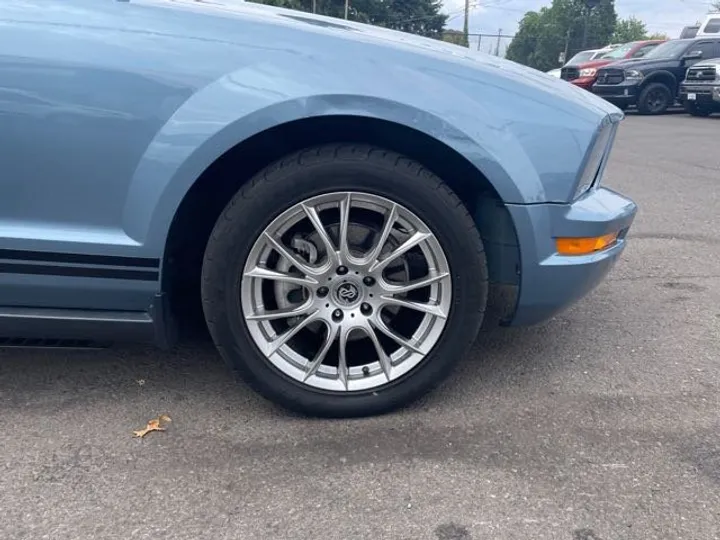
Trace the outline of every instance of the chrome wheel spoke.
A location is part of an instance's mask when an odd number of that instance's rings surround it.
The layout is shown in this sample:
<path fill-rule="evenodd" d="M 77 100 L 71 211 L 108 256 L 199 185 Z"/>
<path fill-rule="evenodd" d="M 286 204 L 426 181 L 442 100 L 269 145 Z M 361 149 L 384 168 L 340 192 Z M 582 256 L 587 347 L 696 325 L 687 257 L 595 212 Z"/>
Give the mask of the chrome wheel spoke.
<path fill-rule="evenodd" d="M 283 244 L 266 231 L 264 235 L 267 240 L 278 253 L 299 270 L 306 275 L 320 275 L 322 272 L 315 269 L 310 266 L 288 250 Z"/>
<path fill-rule="evenodd" d="M 286 343 L 300 331 L 316 319 L 318 311 L 315 311 L 309 315 L 299 323 L 283 333 L 270 342 L 269 356 L 270 355 L 274 354 L 280 347 Z"/>
<path fill-rule="evenodd" d="M 422 352 L 416 345 L 387 327 L 380 317 L 377 317 L 372 323 L 384 334 L 403 347 L 411 351 L 419 354 L 423 354 Z"/>
<path fill-rule="evenodd" d="M 338 263 L 338 259 L 335 247 L 326 229 L 325 228 L 317 211 L 314 207 L 302 203 L 301 206 L 306 215 L 313 226 L 325 248 L 329 260 L 336 264 Z"/>
<path fill-rule="evenodd" d="M 246 319 L 252 321 L 269 321 L 282 319 L 305 315 L 309 313 L 313 306 L 308 301 L 302 305 L 290 308 L 273 310 L 271 311 L 263 311 L 259 313 L 251 314 L 246 316 Z"/>
<path fill-rule="evenodd" d="M 338 378 L 343 384 L 346 390 L 348 389 L 349 375 L 349 371 L 347 363 L 347 351 L 348 331 L 342 328 L 340 329 L 339 346 L 338 373 Z"/>
<path fill-rule="evenodd" d="M 350 250 L 348 245 L 349 223 L 351 204 L 351 195 L 347 193 L 340 202 L 339 209 L 340 207 L 340 220 L 338 236 L 339 236 L 339 250 L 340 256 L 345 262 L 351 258 Z"/>
<path fill-rule="evenodd" d="M 426 287 L 449 277 L 449 273 L 443 271 L 442 273 L 430 275 L 430 276 L 409 282 L 402 285 L 389 284 L 383 280 L 379 281 L 382 288 L 389 293 L 394 294 L 400 294 Z"/>
<path fill-rule="evenodd" d="M 370 339 L 377 353 L 379 362 L 387 380 L 390 381 L 391 377 L 392 364 L 390 358 L 384 350 L 380 342 L 372 324 L 368 322 L 368 323 L 363 329 L 366 334 Z"/>
<path fill-rule="evenodd" d="M 326 324 L 325 324 L 327 332 L 324 341 L 322 345 L 308 366 L 307 372 L 304 378 L 305 381 L 315 374 L 319 368 L 321 366 L 337 336 L 338 328 L 334 328 Z"/>
<path fill-rule="evenodd" d="M 397 211 L 397 204 L 393 204 L 385 219 L 383 228 L 377 243 L 367 255 L 365 259 L 366 263 L 375 264 L 381 253 L 384 246 L 388 239 L 393 226 L 396 221 L 398 216 Z"/>
<path fill-rule="evenodd" d="M 282 272 L 266 268 L 259 266 L 257 266 L 247 272 L 245 272 L 244 277 L 263 279 L 278 281 L 294 284 L 306 287 L 311 287 L 316 285 L 319 283 L 314 278 L 297 276 Z"/>
<path fill-rule="evenodd" d="M 430 233 L 416 232 L 402 244 L 380 261 L 377 261 L 372 264 L 369 270 L 371 272 L 381 272 L 391 263 L 432 236 Z"/>
<path fill-rule="evenodd" d="M 401 299 L 390 296 L 383 295 L 382 300 L 385 305 L 393 305 L 407 308 L 429 314 L 442 319 L 446 319 L 447 315 L 439 305 L 435 304 L 425 303 Z"/>

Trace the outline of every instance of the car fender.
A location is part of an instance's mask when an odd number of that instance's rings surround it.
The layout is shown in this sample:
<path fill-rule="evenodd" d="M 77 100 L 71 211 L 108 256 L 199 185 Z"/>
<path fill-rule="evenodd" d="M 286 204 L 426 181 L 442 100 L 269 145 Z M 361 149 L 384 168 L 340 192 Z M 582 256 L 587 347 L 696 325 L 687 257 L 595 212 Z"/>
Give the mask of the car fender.
<path fill-rule="evenodd" d="M 653 72 L 644 79 L 642 84 L 642 88 L 654 82 L 667 82 L 668 78 L 672 83 L 673 87 L 671 88 L 677 93 L 678 83 L 676 76 L 671 72 L 667 70 L 659 70 Z"/>
<path fill-rule="evenodd" d="M 415 129 L 442 142 L 467 158 L 491 183 L 504 201 L 518 203 L 543 201 L 545 194 L 543 184 L 537 170 L 519 139 L 515 135 L 497 128 L 497 119 L 465 96 L 448 94 L 448 100 L 466 100 L 460 106 L 474 106 L 475 112 L 470 116 L 475 125 L 469 126 L 456 118 L 442 117 L 439 111 L 432 111 L 384 97 L 362 95 L 328 94 L 280 100 L 257 108 L 239 117 L 233 103 L 241 94 L 233 96 L 231 75 L 201 89 L 180 106 L 153 139 L 139 163 L 132 178 L 123 212 L 123 228 L 127 235 L 153 253 L 162 253 L 171 222 L 184 197 L 194 183 L 210 165 L 229 150 L 251 137 L 268 129 L 297 120 L 330 115 L 354 115 L 384 120 Z M 472 136 L 467 131 L 474 128 Z"/>

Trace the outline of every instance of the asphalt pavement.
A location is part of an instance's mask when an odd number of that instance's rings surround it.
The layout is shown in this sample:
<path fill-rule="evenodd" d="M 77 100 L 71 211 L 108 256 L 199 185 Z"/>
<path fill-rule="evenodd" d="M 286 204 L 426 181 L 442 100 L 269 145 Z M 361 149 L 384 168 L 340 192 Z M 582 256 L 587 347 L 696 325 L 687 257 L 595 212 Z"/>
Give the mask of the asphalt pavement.
<path fill-rule="evenodd" d="M 236 383 L 209 344 L 199 341 L 168 354 L 140 347 L 116 347 L 101 351 L 0 350 L 0 538 L 5 540 L 166 539 L 261 539 L 522 540 L 555 539 L 579 540 L 720 539 L 720 154 L 718 150 L 720 118 L 652 117 L 628 116 L 621 129 L 605 182 L 633 198 L 641 205 L 626 252 L 606 282 L 584 300 L 542 327 L 484 332 L 472 352 L 444 387 L 413 407 L 389 416 L 350 421 L 308 420 L 277 409 Z M 134 440 L 131 433 L 162 412 L 173 418 L 167 430 Z"/>

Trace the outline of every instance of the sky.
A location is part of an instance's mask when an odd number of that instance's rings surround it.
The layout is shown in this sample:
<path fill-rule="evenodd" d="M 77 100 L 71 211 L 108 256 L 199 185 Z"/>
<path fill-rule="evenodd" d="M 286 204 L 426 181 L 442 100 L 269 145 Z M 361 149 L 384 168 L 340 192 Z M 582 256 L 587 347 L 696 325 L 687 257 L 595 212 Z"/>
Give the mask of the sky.
<path fill-rule="evenodd" d="M 668 34 L 672 38 L 677 38 L 684 26 L 692 25 L 698 20 L 702 20 L 709 10 L 708 0 L 615 0 L 616 11 L 619 17 L 635 16 L 645 22 L 650 33 L 661 32 Z M 497 34 L 500 28 L 503 34 L 512 35 L 517 29 L 518 23 L 526 11 L 534 11 L 551 4 L 551 0 L 470 0 L 471 7 L 469 25 L 469 33 Z M 463 25 L 464 0 L 443 0 L 445 13 L 450 15 L 447 27 L 461 30 Z M 483 36 L 481 40 L 481 49 L 486 51 L 493 40 L 489 37 Z M 507 45 L 508 40 L 503 39 L 503 45 Z"/>

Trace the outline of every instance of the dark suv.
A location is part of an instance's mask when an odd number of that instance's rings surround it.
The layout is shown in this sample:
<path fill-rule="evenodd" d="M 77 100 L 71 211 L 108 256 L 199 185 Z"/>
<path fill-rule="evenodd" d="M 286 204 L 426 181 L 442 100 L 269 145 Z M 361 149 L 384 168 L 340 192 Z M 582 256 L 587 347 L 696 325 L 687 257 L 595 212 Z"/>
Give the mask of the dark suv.
<path fill-rule="evenodd" d="M 680 82 L 684 80 L 687 69 L 694 64 L 702 60 L 720 57 L 720 37 L 705 37 L 701 38 L 668 41 L 650 50 L 644 58 L 620 61 L 598 70 L 597 81 L 592 88 L 592 92 L 623 109 L 630 105 L 635 105 L 642 114 L 662 114 L 676 101 Z"/>

